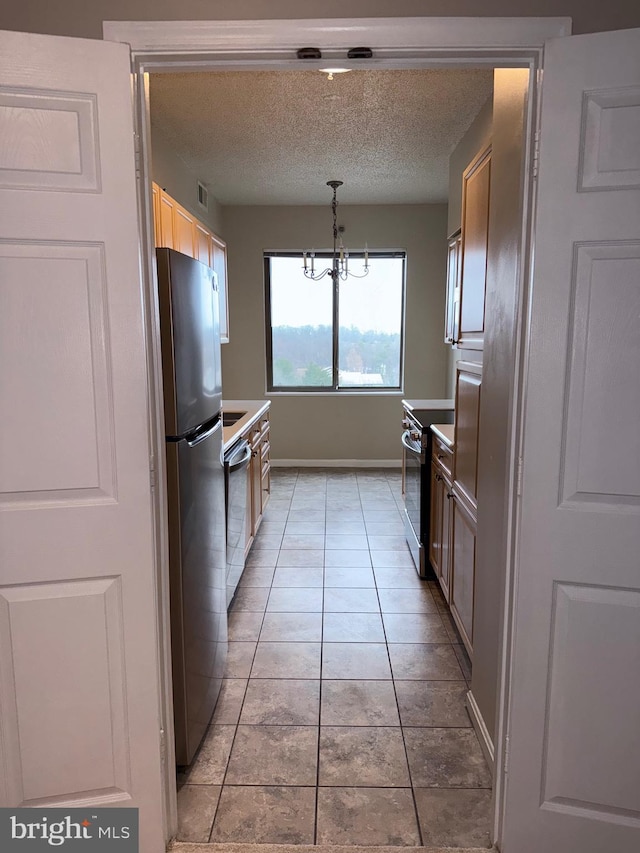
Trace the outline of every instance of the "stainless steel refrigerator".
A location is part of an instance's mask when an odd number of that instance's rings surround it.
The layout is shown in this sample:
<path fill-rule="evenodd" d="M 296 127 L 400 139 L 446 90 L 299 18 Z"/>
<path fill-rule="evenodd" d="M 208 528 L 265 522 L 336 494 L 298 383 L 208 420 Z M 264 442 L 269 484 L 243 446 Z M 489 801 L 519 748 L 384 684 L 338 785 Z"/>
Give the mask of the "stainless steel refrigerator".
<path fill-rule="evenodd" d="M 221 369 L 218 296 L 215 272 L 202 263 L 170 249 L 157 249 L 157 262 L 163 373 L 168 493 L 171 633 L 176 750 L 177 765 L 190 764 L 213 713 L 223 677 L 227 647 L 226 565 L 224 467 L 222 450 Z"/>

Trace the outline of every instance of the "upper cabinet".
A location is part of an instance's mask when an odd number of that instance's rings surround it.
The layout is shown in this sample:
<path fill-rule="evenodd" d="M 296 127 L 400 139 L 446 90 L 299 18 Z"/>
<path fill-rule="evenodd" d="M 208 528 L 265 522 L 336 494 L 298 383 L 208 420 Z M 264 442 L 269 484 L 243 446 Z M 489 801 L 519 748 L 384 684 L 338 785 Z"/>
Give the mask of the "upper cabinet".
<path fill-rule="evenodd" d="M 462 236 L 459 229 L 448 241 L 447 270 L 447 286 L 445 328 L 445 343 L 454 344 L 458 342 L 460 315 L 460 285 L 461 263 L 461 250 Z"/>
<path fill-rule="evenodd" d="M 450 237 L 448 250 L 447 293 L 447 311 L 445 333 L 446 342 L 467 350 L 479 350 L 483 349 L 484 319 L 490 191 L 491 146 L 480 152 L 464 170 L 462 182 L 462 223 L 461 232 Z"/>
<path fill-rule="evenodd" d="M 152 187 L 153 201 L 155 246 L 171 248 L 203 262 L 213 269 L 216 274 L 219 298 L 221 343 L 229 342 L 229 324 L 227 290 L 227 276 L 226 243 L 209 229 L 160 187 L 153 182 Z"/>

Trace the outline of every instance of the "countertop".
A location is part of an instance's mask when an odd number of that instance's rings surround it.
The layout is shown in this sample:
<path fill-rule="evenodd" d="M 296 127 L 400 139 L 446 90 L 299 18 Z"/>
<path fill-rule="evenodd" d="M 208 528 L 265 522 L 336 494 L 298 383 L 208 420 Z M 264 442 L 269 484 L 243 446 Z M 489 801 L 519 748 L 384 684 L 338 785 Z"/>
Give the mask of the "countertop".
<path fill-rule="evenodd" d="M 431 427 L 432 432 L 445 444 L 452 449 L 454 442 L 454 424 L 432 424 Z"/>
<path fill-rule="evenodd" d="M 453 410 L 455 404 L 453 399 L 403 399 L 402 404 L 408 411 L 427 410 Z"/>
<path fill-rule="evenodd" d="M 240 412 L 244 412 L 243 416 L 232 425 L 227 427 L 223 427 L 223 447 L 225 451 L 232 446 L 235 441 L 239 438 L 240 434 L 250 427 L 270 408 L 271 400 L 255 400 L 251 401 L 243 400 L 223 400 L 222 407 L 223 413 Z"/>

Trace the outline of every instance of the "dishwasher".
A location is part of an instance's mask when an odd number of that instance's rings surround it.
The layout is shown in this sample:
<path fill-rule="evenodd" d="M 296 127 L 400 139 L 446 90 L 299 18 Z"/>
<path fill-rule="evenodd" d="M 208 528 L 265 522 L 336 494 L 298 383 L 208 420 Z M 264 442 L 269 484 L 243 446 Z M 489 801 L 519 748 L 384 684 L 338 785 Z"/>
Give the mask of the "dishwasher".
<path fill-rule="evenodd" d="M 241 439 L 232 446 L 224 455 L 226 526 L 226 599 L 228 608 L 232 600 L 244 569 L 245 556 L 248 496 L 248 479 L 247 470 L 251 457 L 251 448 L 247 440 Z"/>

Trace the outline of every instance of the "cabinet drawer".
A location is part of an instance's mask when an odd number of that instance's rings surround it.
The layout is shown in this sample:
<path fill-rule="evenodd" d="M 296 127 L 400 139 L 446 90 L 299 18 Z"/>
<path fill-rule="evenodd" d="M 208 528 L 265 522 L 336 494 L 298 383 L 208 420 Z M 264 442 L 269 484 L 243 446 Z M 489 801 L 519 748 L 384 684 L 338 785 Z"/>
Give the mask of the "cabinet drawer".
<path fill-rule="evenodd" d="M 435 464 L 441 467 L 448 478 L 451 478 L 453 463 L 453 453 L 452 449 L 442 442 L 436 435 L 433 436 L 432 451 L 432 459 Z"/>

